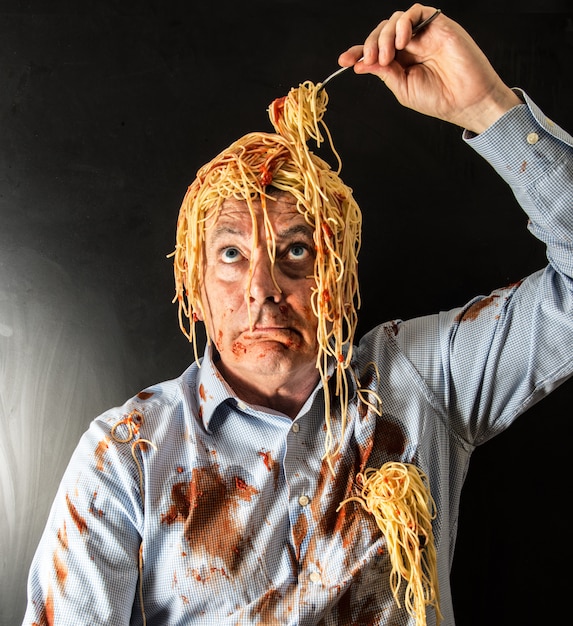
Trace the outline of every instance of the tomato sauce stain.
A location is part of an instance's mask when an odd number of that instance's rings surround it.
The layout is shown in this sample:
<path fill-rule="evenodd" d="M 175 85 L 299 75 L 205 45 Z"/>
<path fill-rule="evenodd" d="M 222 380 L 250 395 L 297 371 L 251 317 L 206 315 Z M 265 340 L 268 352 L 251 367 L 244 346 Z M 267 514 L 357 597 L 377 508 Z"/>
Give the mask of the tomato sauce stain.
<path fill-rule="evenodd" d="M 263 461 L 268 471 L 270 471 L 273 469 L 275 462 L 272 458 L 270 452 L 261 451 L 257 454 L 263 458 Z"/>
<path fill-rule="evenodd" d="M 259 493 L 257 489 L 252 486 L 247 484 L 244 480 L 237 476 L 235 478 L 235 484 L 239 498 L 246 501 L 250 501 L 253 495 L 255 495 Z"/>
<path fill-rule="evenodd" d="M 96 469 L 99 471 L 104 471 L 104 458 L 109 448 L 109 444 L 110 438 L 106 436 L 104 439 L 99 442 L 97 446 L 94 454 L 96 461 Z"/>
<path fill-rule="evenodd" d="M 58 530 L 57 534 L 57 538 L 60 545 L 64 550 L 68 550 L 68 540 L 67 529 L 65 520 L 64 519 L 63 526 L 63 527 Z"/>
<path fill-rule="evenodd" d="M 87 525 L 85 520 L 78 512 L 76 508 L 69 498 L 68 494 L 66 494 L 66 501 L 69 512 L 80 533 L 83 534 L 87 529 Z"/>
<path fill-rule="evenodd" d="M 281 601 L 282 597 L 279 591 L 275 589 L 269 589 L 258 601 L 253 608 L 251 614 L 254 620 L 256 616 L 260 616 L 260 621 L 256 623 L 264 624 L 266 626 L 280 626 L 283 622 L 278 619 L 276 615 L 276 610 Z"/>
<path fill-rule="evenodd" d="M 141 391 L 137 394 L 137 398 L 144 400 L 146 400 L 152 397 L 155 394 L 152 392 L 145 391 Z"/>
<path fill-rule="evenodd" d="M 32 626 L 54 626 L 54 610 L 53 597 L 51 588 L 49 588 L 46 600 L 44 605 L 41 610 L 39 618 L 39 622 L 34 622 Z"/>
<path fill-rule="evenodd" d="M 235 356 L 239 356 L 243 355 L 247 353 L 246 346 L 241 342 L 237 341 L 232 343 L 232 351 Z"/>
<path fill-rule="evenodd" d="M 370 457 L 373 450 L 380 452 L 391 457 L 399 457 L 405 452 L 406 442 L 404 434 L 399 426 L 395 423 L 387 419 L 382 418 L 377 420 L 376 430 L 373 437 L 369 439 L 367 443 L 359 447 L 360 463 L 358 470 L 361 473 L 365 470 L 367 465 L 374 466 L 380 465 L 380 463 L 371 460 Z"/>
<path fill-rule="evenodd" d="M 362 626 L 374 626 L 379 623 L 378 618 L 378 609 L 371 605 L 374 603 L 372 598 L 366 598 L 362 605 L 358 610 L 353 602 L 351 589 L 351 585 L 344 593 L 337 606 L 338 611 L 339 623 L 346 624 L 359 624 Z"/>
<path fill-rule="evenodd" d="M 68 575 L 68 569 L 66 565 L 62 560 L 59 555 L 57 549 L 53 555 L 53 563 L 57 581 L 60 589 L 62 593 L 64 592 L 66 580 Z"/>
<path fill-rule="evenodd" d="M 260 451 L 257 453 L 261 456 L 266 467 L 269 472 L 273 472 L 274 476 L 274 482 L 275 490 L 277 489 L 280 472 L 280 466 L 272 457 L 270 451 Z"/>
<path fill-rule="evenodd" d="M 295 552 L 297 561 L 300 560 L 301 545 L 305 538 L 307 534 L 308 530 L 308 522 L 306 514 L 303 511 L 299 516 L 292 530 L 294 543 L 295 547 Z"/>
<path fill-rule="evenodd" d="M 316 534 L 312 537 L 305 560 L 310 559 L 311 551 L 315 549 L 314 543 L 322 537 L 331 539 L 335 536 L 339 536 L 345 550 L 345 561 L 350 564 L 354 559 L 352 552 L 352 546 L 360 543 L 359 540 L 367 531 L 370 535 L 372 543 L 381 537 L 381 532 L 372 516 L 365 512 L 363 508 L 355 502 L 348 502 L 337 512 L 338 504 L 355 493 L 356 487 L 355 477 L 366 460 L 358 453 L 353 461 L 345 460 L 341 457 L 335 459 L 335 475 L 333 476 L 325 460 L 323 461 L 319 475 L 316 492 L 311 502 L 310 508 L 313 518 L 316 522 Z M 328 497 L 322 497 L 328 492 Z M 325 500 L 329 504 L 324 506 Z"/>
<path fill-rule="evenodd" d="M 92 515 L 101 517 L 104 515 L 103 511 L 95 506 L 95 502 L 97 498 L 97 490 L 93 495 L 91 501 L 89 509 L 89 511 Z"/>
<path fill-rule="evenodd" d="M 193 469 L 191 481 L 178 483 L 172 486 L 171 497 L 172 503 L 167 513 L 161 515 L 161 523 L 168 525 L 184 523 L 184 536 L 193 551 L 202 552 L 212 558 L 219 557 L 225 564 L 225 569 L 231 572 L 235 571 L 240 562 L 245 543 L 244 531 L 237 519 L 238 499 L 245 499 L 244 494 L 251 494 L 252 487 L 245 484 L 245 489 L 238 488 L 236 481 L 229 485 L 220 476 L 217 466 Z"/>
<path fill-rule="evenodd" d="M 494 294 L 476 302 L 472 305 L 465 311 L 461 312 L 455 319 L 456 322 L 469 321 L 475 320 L 484 309 L 494 304 L 497 306 L 496 300 L 499 299 L 499 295 Z"/>

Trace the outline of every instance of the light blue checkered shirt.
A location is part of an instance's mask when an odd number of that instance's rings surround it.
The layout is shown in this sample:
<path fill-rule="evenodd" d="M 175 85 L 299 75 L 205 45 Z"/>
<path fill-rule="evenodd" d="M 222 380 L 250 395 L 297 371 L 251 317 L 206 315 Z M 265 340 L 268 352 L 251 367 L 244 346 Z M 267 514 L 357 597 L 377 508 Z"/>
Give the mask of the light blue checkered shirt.
<path fill-rule="evenodd" d="M 143 624 L 143 612 L 149 626 L 218 625 L 413 625 L 414 620 L 394 602 L 388 583 L 390 565 L 384 539 L 372 518 L 354 503 L 336 508 L 352 491 L 356 472 L 393 460 L 414 463 L 428 475 L 438 512 L 434 525 L 444 626 L 454 625 L 449 579 L 456 534 L 460 493 L 472 451 L 478 445 L 507 428 L 517 416 L 571 375 L 573 335 L 573 179 L 572 138 L 544 116 L 522 93 L 528 103 L 514 108 L 482 135 L 464 137 L 511 186 L 530 219 L 531 232 L 547 244 L 550 266 L 518 283 L 473 300 L 462 308 L 405 322 L 398 320 L 379 326 L 366 335 L 354 352 L 354 368 L 361 386 L 373 389 L 381 397 L 382 417 L 376 416 L 354 392 L 334 477 L 323 460 L 325 431 L 321 387 L 315 390 L 295 420 L 240 402 L 219 376 L 207 351 L 200 368 L 194 363 L 177 379 L 154 386 L 96 419 L 81 440 L 65 474 L 30 572 L 26 625 L 47 623 L 53 611 L 56 626 Z M 340 435 L 340 419 L 333 416 L 335 434 Z M 436 625 L 433 610 L 428 610 L 428 625 Z"/>

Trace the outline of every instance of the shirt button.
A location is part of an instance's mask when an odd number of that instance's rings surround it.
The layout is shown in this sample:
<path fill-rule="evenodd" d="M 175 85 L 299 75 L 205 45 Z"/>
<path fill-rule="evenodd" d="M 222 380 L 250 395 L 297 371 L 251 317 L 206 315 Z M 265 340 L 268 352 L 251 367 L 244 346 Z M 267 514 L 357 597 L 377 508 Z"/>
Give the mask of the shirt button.
<path fill-rule="evenodd" d="M 538 142 L 539 138 L 538 134 L 534 132 L 532 132 L 528 134 L 526 139 L 528 143 L 532 145 Z"/>
<path fill-rule="evenodd" d="M 301 495 L 298 501 L 300 505 L 304 507 L 308 505 L 310 501 L 310 499 L 305 495 Z"/>
<path fill-rule="evenodd" d="M 292 427 L 292 431 L 296 433 L 298 433 L 300 429 L 300 427 L 298 423 L 293 423 Z"/>
<path fill-rule="evenodd" d="M 312 572 L 311 572 L 309 577 L 311 581 L 311 582 L 315 583 L 320 582 L 321 578 L 320 574 L 318 572 L 314 571 Z"/>

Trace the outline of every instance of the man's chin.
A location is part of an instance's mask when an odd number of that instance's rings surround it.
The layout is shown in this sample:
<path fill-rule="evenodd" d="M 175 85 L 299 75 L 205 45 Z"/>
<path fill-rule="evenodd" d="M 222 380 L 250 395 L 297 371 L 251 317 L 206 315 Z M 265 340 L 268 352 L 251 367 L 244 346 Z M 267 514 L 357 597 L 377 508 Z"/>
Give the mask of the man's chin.
<path fill-rule="evenodd" d="M 317 352 L 312 350 L 298 335 L 296 342 L 292 336 L 287 339 L 283 338 L 260 338 L 255 341 L 236 341 L 232 347 L 232 360 L 236 367 L 250 367 L 259 370 L 268 368 L 269 372 L 276 371 L 287 371 L 293 367 L 297 368 L 304 363 L 315 364 Z"/>
<path fill-rule="evenodd" d="M 291 340 L 287 341 L 283 339 L 273 339 L 267 338 L 246 342 L 237 342 L 233 347 L 233 353 L 237 359 L 241 360 L 254 359 L 276 358 L 277 356 L 286 357 L 294 357 L 300 353 L 300 342 L 295 342 Z"/>

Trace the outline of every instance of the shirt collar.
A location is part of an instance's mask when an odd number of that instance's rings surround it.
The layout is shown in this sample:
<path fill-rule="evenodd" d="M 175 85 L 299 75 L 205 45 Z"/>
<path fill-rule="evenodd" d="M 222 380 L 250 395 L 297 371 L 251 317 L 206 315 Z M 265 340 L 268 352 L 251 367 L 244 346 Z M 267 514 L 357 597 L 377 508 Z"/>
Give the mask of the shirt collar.
<path fill-rule="evenodd" d="M 230 399 L 238 401 L 237 396 L 223 378 L 213 362 L 213 353 L 212 346 L 208 345 L 205 350 L 198 373 L 196 392 L 196 401 L 199 408 L 199 413 L 205 428 L 208 432 L 210 422 L 215 412 L 220 405 Z"/>

